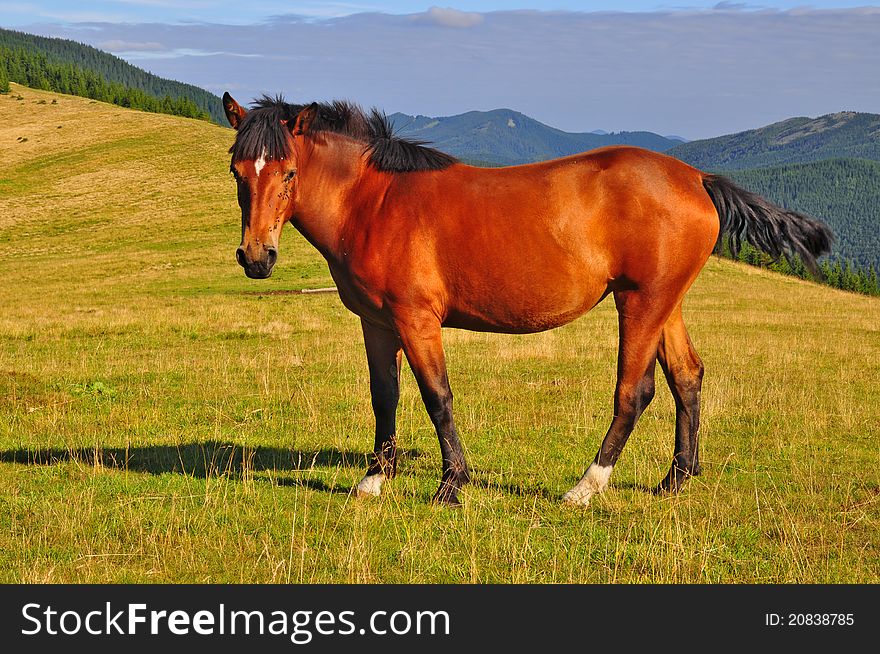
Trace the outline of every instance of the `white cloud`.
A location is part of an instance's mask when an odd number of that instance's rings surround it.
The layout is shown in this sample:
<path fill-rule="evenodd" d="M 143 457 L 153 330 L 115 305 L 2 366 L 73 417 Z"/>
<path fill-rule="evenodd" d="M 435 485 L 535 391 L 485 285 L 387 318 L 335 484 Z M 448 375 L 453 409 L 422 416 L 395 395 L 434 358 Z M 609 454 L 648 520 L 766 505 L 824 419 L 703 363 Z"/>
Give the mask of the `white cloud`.
<path fill-rule="evenodd" d="M 423 13 L 412 15 L 413 21 L 421 23 L 427 23 L 437 25 L 444 27 L 459 28 L 468 28 L 473 27 L 482 23 L 484 18 L 483 14 L 471 12 L 465 12 L 450 8 L 444 8 L 433 6 Z"/>
<path fill-rule="evenodd" d="M 173 48 L 175 49 L 154 51 L 150 50 L 142 50 L 120 51 L 115 52 L 116 55 L 130 60 L 147 60 L 170 59 L 186 57 L 225 57 L 248 58 L 260 58 L 265 55 L 260 54 L 198 49 L 188 48 Z"/>
<path fill-rule="evenodd" d="M 161 43 L 152 41 L 148 42 L 126 41 L 118 39 L 113 39 L 96 44 L 99 49 L 105 50 L 110 52 L 139 51 L 158 51 L 166 49 Z"/>

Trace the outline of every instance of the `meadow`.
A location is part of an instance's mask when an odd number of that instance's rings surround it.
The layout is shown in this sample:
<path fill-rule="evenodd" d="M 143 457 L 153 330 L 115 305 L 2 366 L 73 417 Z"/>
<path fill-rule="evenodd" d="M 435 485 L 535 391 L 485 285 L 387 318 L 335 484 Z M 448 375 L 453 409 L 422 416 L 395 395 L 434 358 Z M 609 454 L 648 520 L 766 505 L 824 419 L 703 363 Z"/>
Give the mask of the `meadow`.
<path fill-rule="evenodd" d="M 398 427 L 403 456 L 382 497 L 359 501 L 351 491 L 364 472 L 373 426 L 359 322 L 334 295 L 279 292 L 333 285 L 322 258 L 290 227 L 282 238 L 279 264 L 271 280 L 247 280 L 233 258 L 241 231 L 227 152 L 234 132 L 206 122 L 142 112 L 13 85 L 0 99 L 0 387 L 0 582 L 108 582 L 877 583 L 880 578 L 880 302 L 713 257 L 685 302 L 685 320 L 706 366 L 701 451 L 704 472 L 675 497 L 656 497 L 649 491 L 668 470 L 673 444 L 674 405 L 658 369 L 658 395 L 637 426 L 606 492 L 585 509 L 561 505 L 560 498 L 588 465 L 610 421 L 616 354 L 616 314 L 610 301 L 565 328 L 527 337 L 444 331 L 458 424 L 474 474 L 457 510 L 430 505 L 441 467 L 437 442 L 410 371 L 404 370 Z"/>

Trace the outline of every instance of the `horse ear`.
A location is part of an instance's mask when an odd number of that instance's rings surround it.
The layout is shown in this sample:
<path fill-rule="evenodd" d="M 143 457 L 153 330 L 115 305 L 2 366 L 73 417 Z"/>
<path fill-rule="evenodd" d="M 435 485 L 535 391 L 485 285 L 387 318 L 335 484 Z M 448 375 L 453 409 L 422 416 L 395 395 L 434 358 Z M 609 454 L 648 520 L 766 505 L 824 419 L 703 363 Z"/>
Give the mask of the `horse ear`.
<path fill-rule="evenodd" d="M 317 103 L 313 101 L 313 103 L 301 111 L 296 117 L 292 132 L 294 136 L 301 135 L 307 133 L 318 113 L 319 107 Z"/>
<path fill-rule="evenodd" d="M 228 121 L 233 128 L 237 130 L 247 111 L 236 102 L 228 92 L 225 92 L 222 99 L 224 110 Z"/>

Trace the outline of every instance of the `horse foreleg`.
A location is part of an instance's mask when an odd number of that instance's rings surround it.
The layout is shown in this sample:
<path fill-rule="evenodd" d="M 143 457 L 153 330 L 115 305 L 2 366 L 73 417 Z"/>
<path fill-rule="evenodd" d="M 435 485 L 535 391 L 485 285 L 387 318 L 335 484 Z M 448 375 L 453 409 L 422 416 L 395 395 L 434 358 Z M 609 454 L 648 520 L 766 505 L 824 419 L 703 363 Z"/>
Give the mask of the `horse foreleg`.
<path fill-rule="evenodd" d="M 675 401 L 676 409 L 676 431 L 673 461 L 669 472 L 656 489 L 661 492 L 678 492 L 688 476 L 700 474 L 698 443 L 698 433 L 700 421 L 700 397 L 703 372 L 703 364 L 690 339 L 683 321 L 679 304 L 664 326 L 658 350 L 658 358 Z"/>
<path fill-rule="evenodd" d="M 420 313 L 416 315 L 396 316 L 396 323 L 405 354 L 418 384 L 424 404 L 438 436 L 442 458 L 442 475 L 440 485 L 433 498 L 434 502 L 455 506 L 459 505 L 458 493 L 469 480 L 469 472 L 453 417 L 453 396 L 449 385 L 442 342 L 440 322 L 431 314 Z"/>
<path fill-rule="evenodd" d="M 619 315 L 619 337 L 617 382 L 614 399 L 614 417 L 596 456 L 578 483 L 563 496 L 563 501 L 573 504 L 586 505 L 592 496 L 603 491 L 608 484 L 613 468 L 637 421 L 654 396 L 654 373 L 660 332 L 668 314 L 660 312 L 647 301 L 648 294 L 638 296 L 638 290 L 614 293 Z"/>
<path fill-rule="evenodd" d="M 362 320 L 362 327 L 369 369 L 372 406 L 376 421 L 374 452 L 373 458 L 364 477 L 357 486 L 357 496 L 378 496 L 381 492 L 381 486 L 384 479 L 393 478 L 396 472 L 396 414 L 399 398 L 399 379 L 401 359 L 401 342 L 393 331 L 381 328 Z"/>

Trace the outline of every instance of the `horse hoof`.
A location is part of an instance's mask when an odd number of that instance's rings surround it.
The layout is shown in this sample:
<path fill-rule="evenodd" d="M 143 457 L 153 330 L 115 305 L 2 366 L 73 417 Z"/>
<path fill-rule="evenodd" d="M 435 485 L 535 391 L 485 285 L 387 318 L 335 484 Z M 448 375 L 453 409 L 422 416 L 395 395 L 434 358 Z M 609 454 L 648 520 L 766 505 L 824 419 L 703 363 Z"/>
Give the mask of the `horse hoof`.
<path fill-rule="evenodd" d="M 445 485 L 441 485 L 441 486 L 432 498 L 432 503 L 437 505 L 457 508 L 462 506 L 462 504 L 455 489 L 451 489 Z"/>
<path fill-rule="evenodd" d="M 698 464 L 691 469 L 677 465 L 673 462 L 671 469 L 665 477 L 654 490 L 654 495 L 668 495 L 680 493 L 688 478 L 701 472 Z"/>
<path fill-rule="evenodd" d="M 385 479 L 385 475 L 381 473 L 377 474 L 367 475 L 358 483 L 356 491 L 357 497 L 361 498 L 366 497 L 376 497 L 380 496 L 382 483 Z"/>
<path fill-rule="evenodd" d="M 593 493 L 585 491 L 576 487 L 563 494 L 562 502 L 567 505 L 584 507 L 588 505 Z"/>
<path fill-rule="evenodd" d="M 589 465 L 589 466 L 582 477 L 575 486 L 565 493 L 562 499 L 564 503 L 572 505 L 583 506 L 587 506 L 592 496 L 600 493 L 607 487 L 611 474 L 613 470 L 613 466 L 601 466 L 594 462 Z"/>
<path fill-rule="evenodd" d="M 676 478 L 671 480 L 668 478 L 664 479 L 654 490 L 654 495 L 662 496 L 675 495 L 679 493 L 682 489 L 687 476 L 680 479 Z"/>

